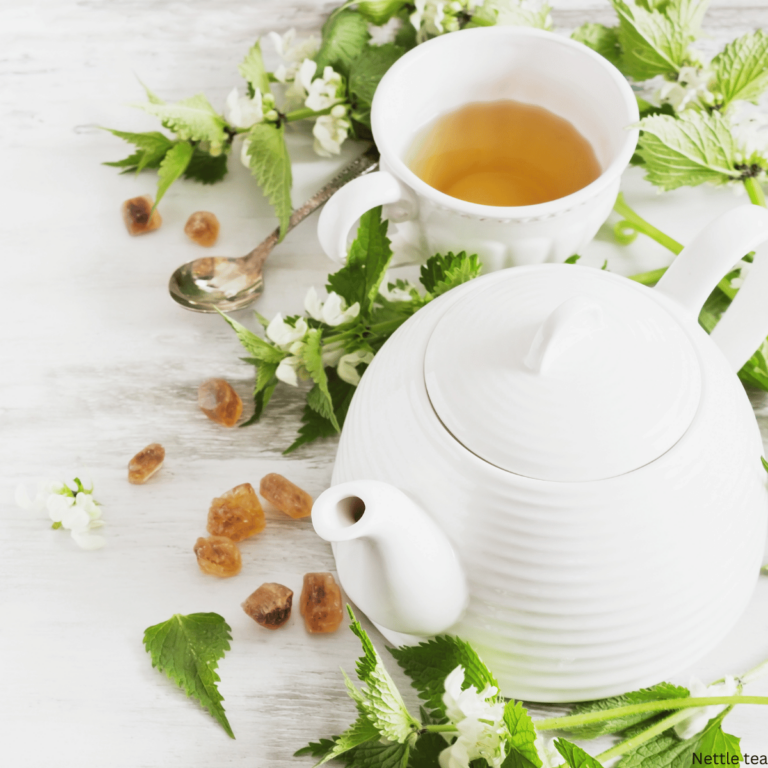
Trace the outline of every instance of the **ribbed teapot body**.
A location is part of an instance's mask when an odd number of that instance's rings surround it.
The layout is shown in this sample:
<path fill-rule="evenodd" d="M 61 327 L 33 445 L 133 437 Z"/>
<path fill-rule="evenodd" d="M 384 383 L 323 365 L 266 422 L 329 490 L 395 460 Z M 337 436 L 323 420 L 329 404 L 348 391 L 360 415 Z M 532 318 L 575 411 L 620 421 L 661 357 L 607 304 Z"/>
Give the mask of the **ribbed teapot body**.
<path fill-rule="evenodd" d="M 447 431 L 431 406 L 424 382 L 424 358 L 428 340 L 445 310 L 480 283 L 500 278 L 497 272 L 454 290 L 422 309 L 393 335 L 369 367 L 354 397 L 342 433 L 332 483 L 369 479 L 391 483 L 415 500 L 448 536 L 465 570 L 470 595 L 467 610 L 448 631 L 471 642 L 496 675 L 505 696 L 532 701 L 567 702 L 606 697 L 653 684 L 680 671 L 713 648 L 732 627 L 748 603 L 756 583 L 765 543 L 768 503 L 759 430 L 744 390 L 709 337 L 663 296 L 653 297 L 678 317 L 696 351 L 703 372 L 700 405 L 690 427 L 672 448 L 648 465 L 605 481 L 556 482 L 531 479 L 498 468 L 470 452 Z M 381 628 L 391 642 L 402 643 L 413 639 Z M 461 347 L 456 348 L 456 365 L 462 365 Z"/>

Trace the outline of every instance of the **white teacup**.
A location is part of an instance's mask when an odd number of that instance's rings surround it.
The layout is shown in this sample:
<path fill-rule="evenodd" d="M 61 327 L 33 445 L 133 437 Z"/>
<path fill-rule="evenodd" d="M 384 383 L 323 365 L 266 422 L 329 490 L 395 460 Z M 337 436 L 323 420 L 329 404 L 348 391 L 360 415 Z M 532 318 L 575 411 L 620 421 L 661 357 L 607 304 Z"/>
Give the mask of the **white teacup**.
<path fill-rule="evenodd" d="M 498 26 L 464 30 L 435 38 L 409 51 L 390 68 L 376 90 L 372 110 L 372 131 L 381 155 L 380 170 L 348 183 L 328 201 L 319 219 L 318 234 L 323 249 L 334 261 L 345 262 L 350 231 L 361 215 L 377 205 L 385 205 L 385 217 L 399 225 L 408 222 L 403 233 L 411 242 L 410 254 L 400 260 L 411 261 L 414 250 L 422 261 L 434 253 L 465 250 L 479 255 L 486 271 L 526 264 L 562 261 L 588 244 L 609 214 L 618 192 L 621 175 L 635 150 L 639 131 L 630 127 L 639 119 L 637 103 L 629 84 L 614 66 L 586 46 L 559 35 L 527 28 Z M 416 136 L 437 117 L 470 103 L 511 99 L 543 107 L 568 120 L 591 143 L 603 172 L 589 185 L 565 197 L 536 205 L 509 207 L 481 205 L 452 197 L 424 183 L 406 164 Z"/>

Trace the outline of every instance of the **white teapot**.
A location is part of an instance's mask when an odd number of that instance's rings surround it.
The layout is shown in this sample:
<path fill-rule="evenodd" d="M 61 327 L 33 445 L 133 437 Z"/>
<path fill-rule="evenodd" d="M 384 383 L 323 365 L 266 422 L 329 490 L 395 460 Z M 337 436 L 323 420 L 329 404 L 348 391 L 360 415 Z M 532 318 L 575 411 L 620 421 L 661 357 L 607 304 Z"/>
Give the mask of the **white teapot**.
<path fill-rule="evenodd" d="M 746 607 L 757 580 L 765 544 L 768 504 L 760 431 L 736 372 L 768 335 L 768 251 L 759 252 L 744 286 L 711 337 L 696 323 L 707 294 L 740 257 L 768 241 L 768 210 L 748 205 L 730 211 L 704 229 L 678 257 L 654 290 L 605 271 L 571 265 L 536 265 L 498 271 L 456 288 L 419 311 L 389 339 L 364 375 L 346 418 L 330 488 L 315 501 L 312 517 L 317 534 L 332 542 L 340 581 L 350 598 L 394 644 L 411 643 L 445 631 L 470 641 L 497 676 L 504 695 L 530 701 L 565 702 L 605 697 L 658 682 L 692 663 L 720 642 Z"/>

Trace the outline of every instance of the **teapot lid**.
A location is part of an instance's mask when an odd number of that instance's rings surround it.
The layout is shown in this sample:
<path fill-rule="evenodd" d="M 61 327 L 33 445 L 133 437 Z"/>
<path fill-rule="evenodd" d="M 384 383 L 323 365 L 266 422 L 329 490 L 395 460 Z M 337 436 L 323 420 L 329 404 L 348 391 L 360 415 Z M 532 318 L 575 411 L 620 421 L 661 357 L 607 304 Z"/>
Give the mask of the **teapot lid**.
<path fill-rule="evenodd" d="M 531 478 L 550 481 L 593 481 L 617 476 L 649 464 L 672 447 L 685 433 L 698 409 L 702 379 L 696 353 L 685 331 L 644 286 L 600 270 L 572 264 L 513 268 L 487 277 L 449 308 L 438 323 L 427 345 L 424 370 L 428 397 L 442 423 L 464 447 L 498 468 Z"/>

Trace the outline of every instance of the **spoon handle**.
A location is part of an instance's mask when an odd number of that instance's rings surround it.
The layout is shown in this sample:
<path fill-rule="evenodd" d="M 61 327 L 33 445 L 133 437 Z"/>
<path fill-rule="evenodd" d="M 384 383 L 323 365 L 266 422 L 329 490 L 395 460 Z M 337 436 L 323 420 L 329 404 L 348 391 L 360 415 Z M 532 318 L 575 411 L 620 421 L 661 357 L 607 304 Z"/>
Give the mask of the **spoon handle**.
<path fill-rule="evenodd" d="M 379 153 L 375 146 L 372 146 L 342 170 L 339 174 L 304 203 L 301 207 L 294 210 L 290 218 L 286 233 L 289 232 L 327 201 L 337 191 L 350 181 L 378 169 Z M 262 266 L 271 251 L 280 239 L 280 228 L 278 227 L 271 233 L 245 257 L 249 271 Z"/>

